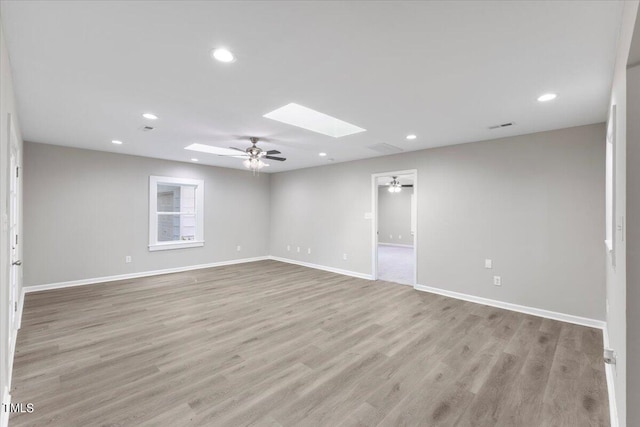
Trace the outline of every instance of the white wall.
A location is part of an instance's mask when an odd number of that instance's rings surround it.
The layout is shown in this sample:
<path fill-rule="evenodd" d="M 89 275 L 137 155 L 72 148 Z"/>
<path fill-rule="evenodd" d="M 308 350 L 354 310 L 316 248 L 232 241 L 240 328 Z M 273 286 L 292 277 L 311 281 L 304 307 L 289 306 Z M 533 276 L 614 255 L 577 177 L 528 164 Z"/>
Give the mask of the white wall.
<path fill-rule="evenodd" d="M 18 118 L 16 112 L 16 105 L 14 97 L 12 76 L 10 66 L 10 60 L 0 22 L 0 219 L 2 223 L 0 237 L 0 394 L 3 402 L 7 400 L 12 359 L 7 342 L 12 333 L 9 320 L 10 313 L 9 308 L 9 270 L 11 262 L 9 251 L 8 234 L 5 221 L 8 216 L 9 172 L 9 120 L 11 116 L 15 126 L 18 139 L 19 149 L 22 150 L 22 145 Z M 0 410 L 0 425 L 7 421 L 7 413 Z"/>
<path fill-rule="evenodd" d="M 413 188 L 407 187 L 402 188 L 402 191 L 397 193 L 390 193 L 385 185 L 378 188 L 378 226 L 379 234 L 378 239 L 379 243 L 397 244 L 406 245 L 413 245 L 413 237 L 411 233 L 411 196 L 413 193 Z"/>
<path fill-rule="evenodd" d="M 603 123 L 502 139 L 472 143 L 274 174 L 271 179 L 271 228 L 270 251 L 272 255 L 366 274 L 372 272 L 371 220 L 364 219 L 364 214 L 371 211 L 371 174 L 410 169 L 418 169 L 418 266 L 418 283 L 457 292 L 594 319 L 604 320 L 604 259 L 603 254 L 605 129 Z M 503 285 L 499 288 L 492 285 L 493 274 L 502 276 Z M 493 258 L 494 270 L 484 269 L 484 258 Z M 294 250 L 299 246 L 303 249 L 299 254 Z"/>
<path fill-rule="evenodd" d="M 125 274 L 145 272 L 268 255 L 269 217 L 269 174 L 255 176 L 246 171 L 71 148 L 43 144 L 25 143 L 24 183 L 25 227 L 25 286 L 47 284 Z M 148 251 L 149 175 L 201 179 L 205 181 L 205 247 L 150 252 Z M 132 263 L 124 263 L 127 255 L 132 256 Z"/>
<path fill-rule="evenodd" d="M 637 360 L 640 355 L 640 121 L 640 64 L 627 70 L 627 195 L 626 199 L 627 207 L 626 235 L 628 260 L 627 264 L 627 338 L 627 401 L 636 403 L 628 405 L 627 420 L 627 425 L 632 426 L 640 425 L 640 364 Z M 633 43 L 640 43 L 640 39 L 634 39 Z"/>
<path fill-rule="evenodd" d="M 609 347 L 615 349 L 617 356 L 617 363 L 613 370 L 613 375 L 615 402 L 617 409 L 616 413 L 620 427 L 633 426 L 627 420 L 627 342 L 626 333 L 627 321 L 626 317 L 627 305 L 627 280 L 626 276 L 627 256 L 626 240 L 623 233 L 617 232 L 615 238 L 615 252 L 616 266 L 612 265 L 612 259 L 603 245 L 603 251 L 606 255 L 606 307 L 607 334 L 609 338 Z M 623 224 L 627 206 L 626 196 L 627 186 L 627 95 L 626 68 L 636 16 L 638 12 L 638 2 L 624 2 L 623 19 L 618 45 L 610 105 L 616 105 L 617 112 L 616 135 L 616 159 L 615 198 L 616 224 Z"/>

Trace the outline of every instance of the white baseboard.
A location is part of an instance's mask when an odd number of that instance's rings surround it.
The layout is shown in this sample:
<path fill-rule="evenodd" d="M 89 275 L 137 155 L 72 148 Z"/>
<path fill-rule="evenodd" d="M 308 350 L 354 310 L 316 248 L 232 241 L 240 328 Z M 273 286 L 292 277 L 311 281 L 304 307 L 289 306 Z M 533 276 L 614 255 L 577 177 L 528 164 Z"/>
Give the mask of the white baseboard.
<path fill-rule="evenodd" d="M 405 244 L 387 243 L 380 242 L 377 244 L 381 246 L 385 246 L 400 247 L 413 248 L 413 245 L 411 244 Z"/>
<path fill-rule="evenodd" d="M 373 280 L 372 275 L 370 274 L 361 273 L 337 268 L 314 264 L 296 260 L 274 256 L 267 257 L 272 260 L 288 263 L 321 270 L 331 272 L 348 276 L 370 280 Z"/>
<path fill-rule="evenodd" d="M 605 330 L 606 322 L 598 320 L 556 312 L 505 302 L 446 290 L 423 285 L 416 285 L 413 289 L 437 294 L 458 299 L 481 304 L 509 310 L 551 319 L 600 329 Z"/>
<path fill-rule="evenodd" d="M 239 259 L 196 265 L 159 270 L 149 271 L 134 273 L 93 278 L 62 282 L 30 286 L 23 287 L 25 293 L 35 292 L 48 290 L 87 285 L 138 278 L 173 273 L 209 268 L 237 264 L 259 261 L 269 259 L 266 255 L 258 257 Z"/>
<path fill-rule="evenodd" d="M 607 385 L 609 401 L 610 419 L 610 423 L 611 427 L 619 427 L 619 423 L 616 399 L 615 388 L 615 365 L 605 364 L 605 370 Z M 610 344 L 608 331 L 608 327 L 603 328 L 603 348 L 610 348 Z"/>

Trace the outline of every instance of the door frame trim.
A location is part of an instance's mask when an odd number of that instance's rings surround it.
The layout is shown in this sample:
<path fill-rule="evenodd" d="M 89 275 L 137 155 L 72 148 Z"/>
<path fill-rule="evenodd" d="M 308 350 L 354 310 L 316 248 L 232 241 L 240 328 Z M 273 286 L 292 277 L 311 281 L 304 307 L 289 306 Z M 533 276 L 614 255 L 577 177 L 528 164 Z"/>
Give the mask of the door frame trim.
<path fill-rule="evenodd" d="M 418 283 L 418 232 L 419 227 L 418 215 L 419 211 L 418 194 L 418 169 L 409 169 L 407 170 L 399 170 L 395 171 L 372 173 L 371 178 L 372 204 L 372 220 L 371 233 L 372 255 L 372 271 L 371 275 L 374 281 L 378 279 L 378 191 L 377 180 L 379 177 L 390 176 L 412 175 L 414 180 L 413 192 L 415 200 L 415 228 L 413 237 L 414 257 L 414 275 L 412 287 Z"/>

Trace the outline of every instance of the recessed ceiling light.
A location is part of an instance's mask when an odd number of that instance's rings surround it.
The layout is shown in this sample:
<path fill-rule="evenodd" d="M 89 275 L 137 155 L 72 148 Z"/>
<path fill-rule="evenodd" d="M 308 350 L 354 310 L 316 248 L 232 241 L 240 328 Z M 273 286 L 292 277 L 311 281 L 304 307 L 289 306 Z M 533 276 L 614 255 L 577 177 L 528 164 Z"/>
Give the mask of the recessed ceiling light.
<path fill-rule="evenodd" d="M 319 155 L 319 156 L 324 157 L 328 154 L 324 152 L 320 152 Z"/>
<path fill-rule="evenodd" d="M 212 57 L 218 61 L 226 63 L 233 62 L 235 59 L 234 55 L 228 50 L 223 48 L 212 49 Z"/>
<path fill-rule="evenodd" d="M 406 139 L 409 140 L 414 140 L 418 137 L 414 134 L 410 134 L 406 136 Z"/>
<path fill-rule="evenodd" d="M 284 106 L 264 115 L 263 117 L 306 129 L 312 131 L 337 138 L 340 137 L 366 131 L 365 129 L 359 127 L 328 115 L 300 105 L 293 103 Z"/>
<path fill-rule="evenodd" d="M 158 119 L 159 118 L 155 115 L 151 113 L 144 113 L 142 116 L 147 119 L 154 120 Z"/>
<path fill-rule="evenodd" d="M 197 162 L 200 161 L 196 158 L 191 158 L 191 161 L 193 162 Z"/>
<path fill-rule="evenodd" d="M 118 140 L 112 140 L 111 142 L 114 144 L 118 145 L 122 145 L 123 143 L 122 141 Z"/>
<path fill-rule="evenodd" d="M 540 102 L 544 102 L 552 100 L 556 98 L 557 96 L 557 94 L 553 93 L 548 93 L 540 96 L 536 99 Z"/>

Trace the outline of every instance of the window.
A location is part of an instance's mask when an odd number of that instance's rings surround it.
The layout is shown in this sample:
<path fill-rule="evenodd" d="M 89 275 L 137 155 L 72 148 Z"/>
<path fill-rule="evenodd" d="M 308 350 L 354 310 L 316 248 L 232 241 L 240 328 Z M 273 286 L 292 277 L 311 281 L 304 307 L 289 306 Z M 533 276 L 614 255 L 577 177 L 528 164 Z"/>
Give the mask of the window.
<path fill-rule="evenodd" d="M 615 149 L 616 131 L 616 106 L 612 105 L 607 127 L 606 146 L 606 165 L 605 198 L 606 237 L 605 243 L 607 248 L 611 255 L 612 263 L 615 267 L 614 245 L 615 247 L 615 232 L 614 228 L 615 218 L 615 159 L 616 153 Z"/>
<path fill-rule="evenodd" d="M 204 216 L 203 196 L 204 192 L 204 181 L 200 180 L 150 176 L 149 221 L 149 250 L 153 251 L 204 246 L 204 234 L 203 230 Z"/>

